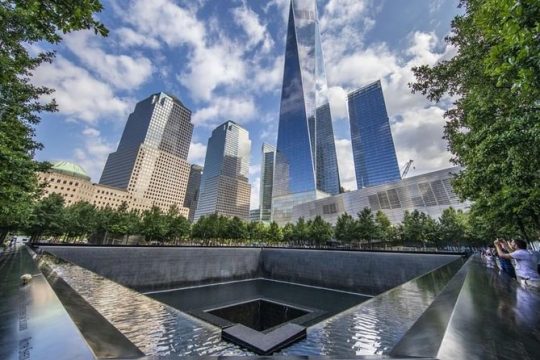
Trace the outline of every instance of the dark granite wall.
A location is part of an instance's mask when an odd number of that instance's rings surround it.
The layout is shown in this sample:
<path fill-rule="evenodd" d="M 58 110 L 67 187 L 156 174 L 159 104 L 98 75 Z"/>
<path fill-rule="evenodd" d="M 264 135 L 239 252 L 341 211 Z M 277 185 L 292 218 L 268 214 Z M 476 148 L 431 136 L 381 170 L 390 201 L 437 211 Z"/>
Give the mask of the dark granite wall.
<path fill-rule="evenodd" d="M 63 259 L 74 263 L 123 285 L 142 291 L 146 291 L 213 283 L 258 277 L 260 248 L 203 248 L 141 247 L 102 247 L 42 246 L 43 249 Z"/>
<path fill-rule="evenodd" d="M 259 248 L 214 248 L 88 247 L 58 246 L 41 246 L 44 250 L 124 285 L 142 291 L 158 290 L 168 288 L 183 287 L 260 277 L 369 294 L 377 294 L 459 258 L 459 255 L 446 255 L 336 251 Z"/>
<path fill-rule="evenodd" d="M 362 293 L 373 295 L 378 294 L 459 258 L 459 255 L 451 255 L 400 253 L 339 251 L 280 249 L 263 249 L 261 255 L 261 270 L 264 277 L 275 279 Z"/>

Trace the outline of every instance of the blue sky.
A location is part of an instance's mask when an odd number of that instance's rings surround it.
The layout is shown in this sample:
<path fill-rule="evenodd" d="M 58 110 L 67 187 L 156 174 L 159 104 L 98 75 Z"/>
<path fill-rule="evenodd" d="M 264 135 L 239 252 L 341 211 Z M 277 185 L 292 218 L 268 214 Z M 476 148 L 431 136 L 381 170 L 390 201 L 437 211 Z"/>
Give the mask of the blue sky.
<path fill-rule="evenodd" d="M 68 160 L 81 164 L 97 183 L 108 154 L 115 150 L 128 116 L 136 102 L 158 91 L 174 94 L 193 112 L 192 121 L 195 125 L 189 159 L 193 163 L 203 164 L 207 141 L 212 129 L 226 120 L 233 120 L 249 130 L 252 143 L 250 178 L 252 186 L 252 208 L 257 208 L 260 173 L 260 149 L 263 142 L 275 144 L 276 140 L 286 27 L 289 0 L 119 0 L 103 2 L 105 10 L 98 16 L 111 31 L 107 38 L 100 38 L 87 31 L 68 34 L 57 49 L 57 59 L 51 64 L 44 64 L 34 73 L 34 82 L 56 88 L 53 96 L 59 104 L 59 113 L 43 115 L 36 137 L 46 147 L 36 155 L 39 160 Z M 433 64 L 454 54 L 455 50 L 444 43 L 443 38 L 449 32 L 451 19 L 458 13 L 456 0 L 318 0 L 319 14 L 341 177 L 345 188 L 356 189 L 345 100 L 347 92 L 381 78 L 400 167 L 413 158 L 415 167 L 408 176 L 450 166 L 446 145 L 442 138 L 444 121 L 442 116 L 449 99 L 433 106 L 420 95 L 411 94 L 407 84 L 414 80 L 410 67 L 422 64 Z"/>

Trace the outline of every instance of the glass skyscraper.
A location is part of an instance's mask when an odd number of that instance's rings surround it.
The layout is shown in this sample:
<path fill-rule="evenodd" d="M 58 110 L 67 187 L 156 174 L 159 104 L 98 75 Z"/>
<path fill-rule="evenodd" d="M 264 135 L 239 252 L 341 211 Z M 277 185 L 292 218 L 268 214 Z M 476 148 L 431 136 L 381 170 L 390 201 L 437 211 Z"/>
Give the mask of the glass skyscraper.
<path fill-rule="evenodd" d="M 195 214 L 194 221 L 205 215 L 216 214 L 232 217 L 236 216 L 249 221 L 251 187 L 248 181 L 249 171 L 249 162 L 251 147 L 251 142 L 248 131 L 230 120 L 214 129 L 208 143 L 203 173 L 201 180 L 200 194 Z"/>
<path fill-rule="evenodd" d="M 189 208 L 189 215 L 188 217 L 189 221 L 193 222 L 199 196 L 201 180 L 203 171 L 203 167 L 196 164 L 191 165 L 189 178 L 184 203 L 184 207 Z"/>
<path fill-rule="evenodd" d="M 261 175 L 260 186 L 260 216 L 259 220 L 264 221 L 270 221 L 271 219 L 272 200 L 273 180 L 274 174 L 275 154 L 276 150 L 274 146 L 267 144 L 263 144 L 262 147 Z"/>
<path fill-rule="evenodd" d="M 153 205 L 159 207 L 165 211 L 172 205 L 176 205 L 182 214 L 187 217 L 189 211 L 183 206 L 190 169 L 190 165 L 186 161 L 188 155 L 193 129 L 191 121 L 191 111 L 185 107 L 178 98 L 162 93 L 156 93 L 138 103 L 128 119 L 116 152 L 109 154 L 99 184 L 127 190 L 135 199 L 144 199 L 144 203 L 133 207 L 143 209 Z"/>
<path fill-rule="evenodd" d="M 349 116 L 353 154 L 358 189 L 370 186 L 382 184 L 401 179 L 392 135 L 380 81 L 376 81 L 349 94 L 348 99 Z"/>
<path fill-rule="evenodd" d="M 273 219 L 281 223 L 289 221 L 293 205 L 329 194 L 339 194 L 340 183 L 330 109 L 327 96 L 327 85 L 319 29 L 316 0 L 292 0 L 290 5 L 285 55 L 285 60 L 280 112 L 273 187 Z"/>

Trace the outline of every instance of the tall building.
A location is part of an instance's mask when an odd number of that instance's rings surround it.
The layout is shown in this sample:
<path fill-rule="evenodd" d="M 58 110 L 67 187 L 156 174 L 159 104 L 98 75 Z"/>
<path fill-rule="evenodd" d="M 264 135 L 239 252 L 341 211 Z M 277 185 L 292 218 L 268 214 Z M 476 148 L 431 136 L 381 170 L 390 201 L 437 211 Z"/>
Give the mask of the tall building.
<path fill-rule="evenodd" d="M 186 161 L 188 155 L 193 129 L 191 121 L 191 111 L 184 106 L 178 98 L 162 93 L 157 93 L 138 103 L 128 119 L 120 142 L 117 151 L 109 155 L 100 180 L 100 184 L 127 190 L 135 197 L 144 199 L 159 207 L 163 210 L 168 210 L 169 206 L 176 205 L 179 209 L 181 214 L 187 217 L 189 212 L 184 206 L 184 200 L 191 166 Z"/>
<path fill-rule="evenodd" d="M 251 187 L 248 181 L 249 169 L 249 159 L 251 148 L 251 142 L 248 131 L 230 120 L 214 129 L 208 143 L 206 157 L 201 181 L 200 194 L 194 221 L 205 215 L 216 214 L 231 217 L 236 216 L 249 221 Z"/>
<path fill-rule="evenodd" d="M 401 179 L 392 135 L 380 81 L 376 81 L 349 94 L 348 99 L 349 118 L 354 162 L 358 189 L 381 184 Z"/>
<path fill-rule="evenodd" d="M 199 165 L 193 164 L 191 166 L 189 178 L 185 197 L 184 206 L 189 209 L 189 215 L 188 217 L 189 221 L 193 222 L 198 201 L 200 191 L 200 187 L 203 170 L 203 167 Z"/>
<path fill-rule="evenodd" d="M 327 85 L 319 29 L 316 0 L 291 0 L 286 43 L 284 72 L 279 120 L 273 195 L 273 218 L 285 221 L 290 217 L 293 205 L 339 192 L 340 185 L 331 116 L 327 95 Z"/>
<path fill-rule="evenodd" d="M 263 144 L 262 147 L 261 175 L 260 182 L 260 216 L 259 220 L 264 221 L 271 221 L 272 197 L 274 170 L 276 148 L 274 146 L 267 144 Z"/>

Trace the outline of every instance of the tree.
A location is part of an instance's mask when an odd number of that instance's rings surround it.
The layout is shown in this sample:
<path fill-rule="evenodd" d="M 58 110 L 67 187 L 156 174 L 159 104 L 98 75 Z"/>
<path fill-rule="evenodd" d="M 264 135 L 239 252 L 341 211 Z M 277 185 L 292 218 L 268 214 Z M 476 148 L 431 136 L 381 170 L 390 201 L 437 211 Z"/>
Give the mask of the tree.
<path fill-rule="evenodd" d="M 306 223 L 304 218 L 300 217 L 295 225 L 294 225 L 292 233 L 292 239 L 295 243 L 300 244 L 302 244 L 308 241 L 309 241 L 310 233 L 308 224 Z"/>
<path fill-rule="evenodd" d="M 28 50 L 32 44 L 46 42 L 57 45 L 62 39 L 61 34 L 84 29 L 91 29 L 102 35 L 107 35 L 107 29 L 99 22 L 93 18 L 93 14 L 102 10 L 102 6 L 98 0 L 65 1 L 55 0 L 31 0 L 25 1 L 8 0 L 0 2 L 0 64 L 0 147 L 0 222 L 0 242 L 5 237 L 8 231 L 18 224 L 22 224 L 24 218 L 30 216 L 30 208 L 23 204 L 30 204 L 40 195 L 36 171 L 44 171 L 49 165 L 45 163 L 41 164 L 33 160 L 34 152 L 42 147 L 34 138 L 34 127 L 40 122 L 39 113 L 57 110 L 55 101 L 43 102 L 41 96 L 51 94 L 53 90 L 33 85 L 30 80 L 32 71 L 44 62 L 51 62 L 54 56 L 54 52 L 43 52 L 33 55 Z"/>
<path fill-rule="evenodd" d="M 144 210 L 141 225 L 141 234 L 144 235 L 147 241 L 156 241 L 163 242 L 167 239 L 167 235 L 169 231 L 167 220 L 159 207 L 154 206 L 149 210 Z"/>
<path fill-rule="evenodd" d="M 367 240 L 370 245 L 373 239 L 377 237 L 377 226 L 372 212 L 370 208 L 365 208 L 358 214 L 358 218 L 356 222 L 356 231 L 357 235 L 360 240 Z"/>
<path fill-rule="evenodd" d="M 317 245 L 325 245 L 327 241 L 331 241 L 333 234 L 333 230 L 331 224 L 323 220 L 321 216 L 317 216 L 309 223 L 309 238 L 311 242 Z"/>
<path fill-rule="evenodd" d="M 178 240 L 182 240 L 186 238 L 190 234 L 191 226 L 188 220 L 184 216 L 180 215 L 177 205 L 172 205 L 166 215 L 167 228 L 167 232 L 166 237 L 168 241 L 172 241 L 176 243 Z"/>
<path fill-rule="evenodd" d="M 87 202 L 78 202 L 65 209 L 65 231 L 68 238 L 79 237 L 91 234 L 96 229 L 97 223 L 97 212 L 94 206 Z"/>
<path fill-rule="evenodd" d="M 383 211 L 378 210 L 375 216 L 375 221 L 377 229 L 376 233 L 378 239 L 385 241 L 392 241 L 394 236 L 394 229 L 391 222 Z"/>
<path fill-rule="evenodd" d="M 31 212 L 26 230 L 31 236 L 31 242 L 36 242 L 43 236 L 59 236 L 63 234 L 64 230 L 65 220 L 64 201 L 63 197 L 57 194 L 51 194 L 36 203 Z"/>
<path fill-rule="evenodd" d="M 272 221 L 266 230 L 266 240 L 271 243 L 278 243 L 282 241 L 283 239 L 283 235 L 281 229 L 278 224 L 274 221 Z"/>
<path fill-rule="evenodd" d="M 249 240 L 253 242 L 262 240 L 266 238 L 266 229 L 264 225 L 264 224 L 258 221 L 252 221 L 247 224 L 247 235 Z"/>
<path fill-rule="evenodd" d="M 244 240 L 248 238 L 248 234 L 247 230 L 246 225 L 240 218 L 236 216 L 229 220 L 228 219 L 227 228 L 227 234 L 226 238 L 232 239 L 237 241 L 240 240 Z"/>
<path fill-rule="evenodd" d="M 428 215 L 415 209 L 412 213 L 405 211 L 404 218 L 402 224 L 402 234 L 403 240 L 413 245 L 421 243 L 424 247 L 430 242 L 436 241 L 437 229 L 437 224 L 435 220 Z"/>
<path fill-rule="evenodd" d="M 335 228 L 335 235 L 336 239 L 342 242 L 350 244 L 357 238 L 356 229 L 356 222 L 352 216 L 345 212 L 338 217 Z"/>
<path fill-rule="evenodd" d="M 426 95 L 430 101 L 438 102 L 447 94 L 457 99 L 445 115 L 448 120 L 445 129 L 445 137 L 448 141 L 453 162 L 464 167 L 453 183 L 457 193 L 463 198 L 474 201 L 473 208 L 480 208 L 491 225 L 499 229 L 519 231 L 524 238 L 530 239 L 539 235 L 540 221 L 540 90 L 540 42 L 538 38 L 540 10 L 537 0 L 461 0 L 460 4 L 465 10 L 465 14 L 455 17 L 452 23 L 452 34 L 445 39 L 458 50 L 452 59 L 440 62 L 432 67 L 425 65 L 413 69 L 417 81 L 412 86 L 413 91 Z"/>
<path fill-rule="evenodd" d="M 290 244 L 294 243 L 295 241 L 294 237 L 295 227 L 293 224 L 289 223 L 288 223 L 282 228 L 283 240 L 284 241 Z"/>
<path fill-rule="evenodd" d="M 464 214 L 461 210 L 457 211 L 451 207 L 444 210 L 439 219 L 439 236 L 440 240 L 443 245 L 453 245 L 458 246 L 462 245 L 466 240 L 466 218 Z"/>

